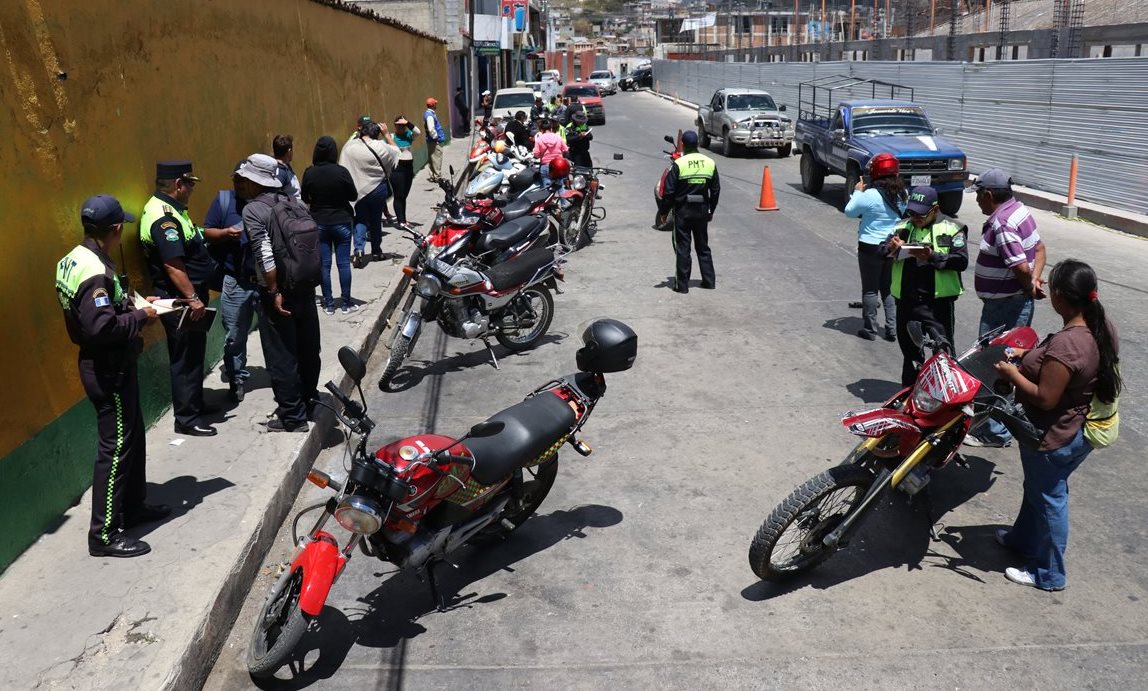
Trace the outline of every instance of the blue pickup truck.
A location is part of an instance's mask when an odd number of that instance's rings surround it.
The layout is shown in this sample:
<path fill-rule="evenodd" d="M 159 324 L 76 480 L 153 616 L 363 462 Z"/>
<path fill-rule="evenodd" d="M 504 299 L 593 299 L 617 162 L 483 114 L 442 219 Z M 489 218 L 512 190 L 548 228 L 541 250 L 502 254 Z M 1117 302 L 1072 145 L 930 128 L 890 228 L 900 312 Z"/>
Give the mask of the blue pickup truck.
<path fill-rule="evenodd" d="M 845 176 L 845 197 L 849 196 L 871 158 L 878 153 L 890 153 L 897 157 L 907 187 L 929 185 L 937 189 L 941 211 L 950 216 L 956 215 L 961 205 L 967 173 L 967 157 L 961 150 L 941 139 L 922 108 L 911 101 L 911 89 L 888 83 L 848 78 L 839 78 L 835 81 L 820 80 L 799 86 L 800 111 L 793 144 L 802 157 L 800 166 L 803 190 L 810 195 L 820 194 L 826 175 L 835 174 Z M 833 104 L 833 98 L 839 88 L 847 87 L 855 93 L 858 86 L 868 89 L 887 88 L 892 92 L 909 90 L 909 100 L 892 99 L 846 100 Z"/>

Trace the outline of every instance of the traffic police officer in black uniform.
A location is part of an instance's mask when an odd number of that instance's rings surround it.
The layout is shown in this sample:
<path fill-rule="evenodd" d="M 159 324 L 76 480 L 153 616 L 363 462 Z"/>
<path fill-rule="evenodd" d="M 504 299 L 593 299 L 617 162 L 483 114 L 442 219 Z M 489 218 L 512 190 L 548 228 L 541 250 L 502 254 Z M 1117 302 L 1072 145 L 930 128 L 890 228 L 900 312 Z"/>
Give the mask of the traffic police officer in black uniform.
<path fill-rule="evenodd" d="M 919 365 L 924 361 L 922 350 L 911 341 L 906 326 L 911 321 L 917 321 L 942 333 L 950 344 L 955 344 L 954 306 L 963 289 L 960 274 L 968 267 L 967 226 L 940 215 L 936 189 L 923 186 L 911 189 L 906 211 L 907 219 L 898 225 L 886 244 L 888 253 L 895 260 L 892 269 L 891 292 L 897 303 L 897 337 L 903 356 L 902 384 L 909 387 L 915 382 Z M 921 247 L 907 251 L 910 256 L 899 258 L 903 246 Z"/>
<path fill-rule="evenodd" d="M 182 299 L 190 311 L 188 318 L 195 320 L 205 318 L 205 305 L 209 298 L 208 284 L 215 266 L 207 250 L 204 232 L 190 220 L 187 205 L 198 178 L 193 175 L 190 161 L 163 161 L 156 165 L 156 192 L 145 205 L 140 222 L 140 239 L 155 288 L 160 297 Z M 203 390 L 206 331 L 179 327 L 182 312 L 172 312 L 161 317 L 167 336 L 175 433 L 193 436 L 214 436 L 217 430 L 200 419 L 204 411 Z"/>
<path fill-rule="evenodd" d="M 659 213 L 664 214 L 673 208 L 675 219 L 673 243 L 677 259 L 673 291 L 687 294 L 692 263 L 690 249 L 691 237 L 696 250 L 702 279 L 701 288 L 711 289 L 715 287 L 715 273 L 708 241 L 708 226 L 718 205 L 720 190 L 720 184 L 716 165 L 712 159 L 698 152 L 698 136 L 694 130 L 683 132 L 681 139 L 684 154 L 675 161 L 667 176 L 662 199 L 659 203 Z"/>
<path fill-rule="evenodd" d="M 126 281 L 117 275 L 110 253 L 120 244 L 124 222 L 135 221 L 111 195 L 97 195 L 83 202 L 81 217 L 85 236 L 83 242 L 57 263 L 56 290 L 70 339 L 79 346 L 79 369 L 81 384 L 96 410 L 99 441 L 93 477 L 92 514 L 89 536 L 89 553 L 93 556 L 133 557 L 149 553 L 150 545 L 123 533 L 123 528 L 160 519 L 170 514 L 170 506 L 145 504 L 146 490 L 145 463 L 145 429 L 139 403 L 136 359 L 142 348 L 141 328 L 157 314 L 152 307 L 135 308 L 127 293 Z"/>

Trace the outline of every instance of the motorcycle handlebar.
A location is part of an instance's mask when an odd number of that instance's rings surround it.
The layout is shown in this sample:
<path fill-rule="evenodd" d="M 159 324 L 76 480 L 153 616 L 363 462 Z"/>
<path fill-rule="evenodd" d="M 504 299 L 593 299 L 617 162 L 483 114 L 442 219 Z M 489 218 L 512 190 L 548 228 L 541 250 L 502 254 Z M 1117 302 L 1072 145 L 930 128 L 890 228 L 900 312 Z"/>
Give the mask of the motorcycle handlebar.
<path fill-rule="evenodd" d="M 348 407 L 352 402 L 335 384 L 333 381 L 328 381 L 324 387 L 345 407 Z"/>

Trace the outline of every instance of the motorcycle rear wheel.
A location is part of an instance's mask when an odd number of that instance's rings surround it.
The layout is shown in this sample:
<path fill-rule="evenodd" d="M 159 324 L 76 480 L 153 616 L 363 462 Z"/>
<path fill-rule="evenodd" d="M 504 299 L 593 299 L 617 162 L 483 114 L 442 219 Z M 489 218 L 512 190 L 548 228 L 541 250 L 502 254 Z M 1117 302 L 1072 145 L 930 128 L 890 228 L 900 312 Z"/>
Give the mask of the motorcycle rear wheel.
<path fill-rule="evenodd" d="M 873 480 L 873 475 L 863 468 L 855 465 L 833 467 L 813 477 L 797 488 L 774 509 L 755 535 L 749 551 L 749 562 L 754 573 L 763 580 L 776 582 L 786 580 L 813 569 L 836 551 L 825 546 L 822 541 L 861 501 Z M 793 528 L 797 534 L 786 538 Z M 782 557 L 778 558 L 779 549 Z"/>
<path fill-rule="evenodd" d="M 496 332 L 495 337 L 500 344 L 513 352 L 518 352 L 531 348 L 546 334 L 553 318 L 554 308 L 553 299 L 548 289 L 540 283 L 525 289 L 504 308 L 501 318 L 521 319 L 525 312 L 532 313 L 535 320 L 533 326 L 523 334 L 521 329 L 506 331 L 500 328 Z"/>
<path fill-rule="evenodd" d="M 390 385 L 396 373 L 408 354 L 411 344 L 411 338 L 401 335 L 399 335 L 391 349 L 388 359 L 383 372 L 378 382 L 378 386 L 381 391 L 386 392 L 390 391 Z"/>
<path fill-rule="evenodd" d="M 580 206 L 577 218 L 577 232 L 574 245 L 575 249 L 581 249 L 590 244 L 591 240 L 590 227 L 593 205 L 593 200 L 590 196 L 589 190 Z"/>
<path fill-rule="evenodd" d="M 524 474 L 520 509 L 515 510 L 505 509 L 499 519 L 493 522 L 468 542 L 477 545 L 485 544 L 504 538 L 519 527 L 538 510 L 556 481 L 558 469 L 558 457 L 556 453 L 551 459 L 531 468 L 522 469 Z M 503 520 L 511 523 L 514 527 L 508 528 L 502 524 Z"/>
<path fill-rule="evenodd" d="M 249 673 L 255 677 L 268 677 L 285 664 L 309 626 L 312 617 L 300 610 L 299 601 L 304 574 L 300 567 L 283 573 L 273 586 L 259 613 L 248 652 L 247 663 Z"/>

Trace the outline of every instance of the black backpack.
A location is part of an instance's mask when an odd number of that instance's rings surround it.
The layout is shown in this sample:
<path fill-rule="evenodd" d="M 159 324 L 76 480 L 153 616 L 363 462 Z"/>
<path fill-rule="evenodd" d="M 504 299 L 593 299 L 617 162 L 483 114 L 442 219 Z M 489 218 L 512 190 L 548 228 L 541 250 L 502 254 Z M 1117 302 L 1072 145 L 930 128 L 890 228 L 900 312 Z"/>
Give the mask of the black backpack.
<path fill-rule="evenodd" d="M 286 194 L 274 194 L 272 203 L 265 199 L 271 207 L 268 229 L 278 276 L 278 283 L 282 290 L 291 292 L 313 290 L 320 282 L 322 269 L 321 264 L 319 230 L 307 207 L 294 197 Z"/>

